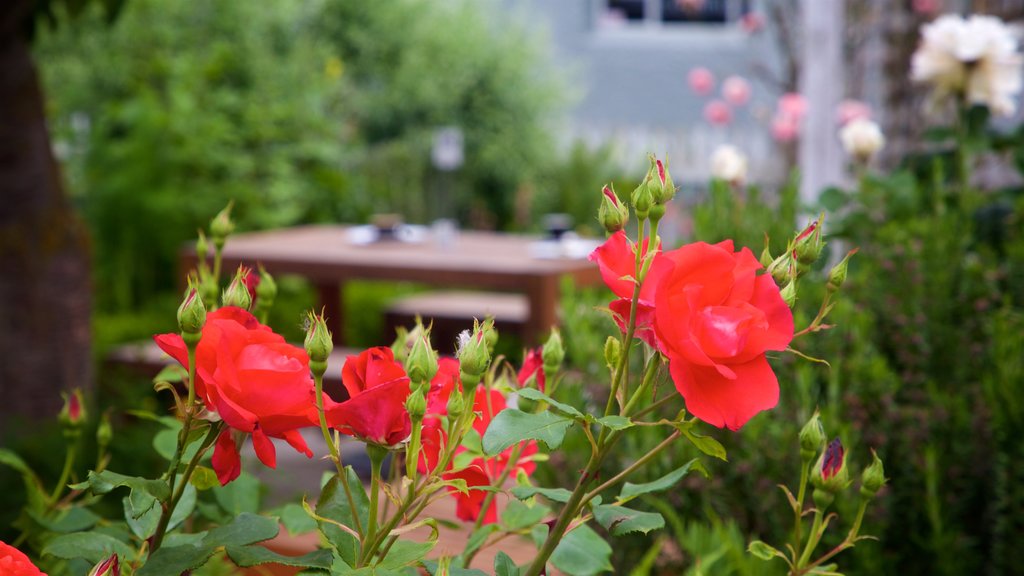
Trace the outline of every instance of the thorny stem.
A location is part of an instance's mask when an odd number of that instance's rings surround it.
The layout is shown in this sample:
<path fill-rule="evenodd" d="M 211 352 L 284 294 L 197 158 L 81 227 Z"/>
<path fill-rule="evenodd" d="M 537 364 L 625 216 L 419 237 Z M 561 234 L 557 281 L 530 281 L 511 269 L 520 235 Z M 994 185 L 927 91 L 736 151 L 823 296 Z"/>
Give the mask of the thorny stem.
<path fill-rule="evenodd" d="M 859 532 L 869 499 L 862 498 L 860 502 L 855 521 L 845 540 L 831 550 L 817 559 L 811 562 L 801 569 L 797 574 L 805 574 L 816 567 L 843 551 L 854 546 Z"/>
<path fill-rule="evenodd" d="M 328 429 L 323 403 L 323 370 L 313 370 L 315 389 L 315 398 L 321 432 L 330 452 L 331 458 L 335 465 L 339 479 L 342 485 L 348 501 L 350 510 L 357 510 L 349 483 L 347 473 L 344 468 L 338 448 Z M 357 513 L 352 514 L 357 532 L 362 533 L 361 522 Z"/>
<path fill-rule="evenodd" d="M 182 497 L 192 475 L 205 454 L 214 443 L 224 426 L 224 422 L 220 421 L 211 425 L 202 443 L 187 465 L 180 479 L 178 486 L 174 489 L 170 500 L 163 508 L 156 532 L 154 534 L 151 547 L 151 553 L 160 548 L 171 518 L 177 505 Z"/>
<path fill-rule="evenodd" d="M 375 541 L 376 535 L 379 507 L 379 496 L 381 489 L 380 483 L 382 462 L 386 454 L 385 449 L 378 446 L 368 446 L 368 452 L 371 464 L 371 473 L 370 496 L 368 520 L 368 525 L 366 533 L 364 537 L 364 549 L 366 549 L 364 556 L 364 561 L 368 563 L 373 559 L 373 548 L 367 548 L 365 545 Z"/>
<path fill-rule="evenodd" d="M 809 469 L 813 460 L 809 460 L 801 463 L 801 477 L 798 490 L 797 503 L 795 510 L 794 550 L 798 549 L 802 540 L 802 529 L 803 505 L 806 495 L 806 491 L 809 475 Z"/>
<path fill-rule="evenodd" d="M 654 458 L 663 450 L 671 445 L 671 444 L 683 434 L 678 430 L 674 430 L 668 437 L 631 465 L 623 470 L 607 481 L 587 493 L 582 502 L 583 506 L 603 491 L 619 482 Z"/>
<path fill-rule="evenodd" d="M 821 534 L 821 528 L 824 515 L 824 511 L 818 507 L 815 511 L 812 527 L 808 537 L 808 541 L 797 563 L 798 568 L 804 567 L 808 562 L 811 554 L 820 540 Z"/>
<path fill-rule="evenodd" d="M 70 476 L 78 449 L 78 442 L 75 438 L 68 446 L 66 451 L 64 465 L 60 476 L 49 499 L 51 503 L 56 503 Z"/>

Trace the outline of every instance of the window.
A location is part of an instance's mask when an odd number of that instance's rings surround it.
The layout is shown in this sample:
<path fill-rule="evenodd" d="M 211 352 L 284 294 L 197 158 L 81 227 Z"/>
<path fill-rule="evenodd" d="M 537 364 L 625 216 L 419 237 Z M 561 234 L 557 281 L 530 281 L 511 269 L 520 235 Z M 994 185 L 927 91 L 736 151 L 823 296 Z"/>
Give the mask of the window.
<path fill-rule="evenodd" d="M 608 18 L 622 21 L 653 24 L 662 23 L 699 23 L 722 24 L 736 20 L 750 11 L 750 0 L 607 0 Z"/>

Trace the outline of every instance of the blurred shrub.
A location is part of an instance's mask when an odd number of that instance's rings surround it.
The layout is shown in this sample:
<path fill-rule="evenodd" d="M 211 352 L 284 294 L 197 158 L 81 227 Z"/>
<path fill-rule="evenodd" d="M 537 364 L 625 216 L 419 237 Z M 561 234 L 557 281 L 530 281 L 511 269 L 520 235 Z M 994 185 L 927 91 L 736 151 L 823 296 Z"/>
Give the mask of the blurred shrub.
<path fill-rule="evenodd" d="M 219 0 L 199 4 L 162 0 L 132 0 L 112 26 L 97 13 L 40 38 L 36 51 L 44 76 L 58 148 L 69 174 L 72 193 L 91 224 L 95 246 L 99 306 L 106 308 L 135 306 L 155 290 L 175 286 L 177 248 L 230 199 L 236 200 L 236 217 L 243 229 L 356 216 L 345 201 L 348 177 L 338 168 L 345 154 L 338 116 L 340 82 L 331 69 L 329 55 L 311 34 L 315 3 L 301 2 L 248 3 Z"/>
<path fill-rule="evenodd" d="M 354 137 L 367 147 L 355 166 L 362 176 L 358 184 L 374 201 L 373 210 L 403 212 L 412 221 L 440 217 L 456 217 L 475 226 L 504 228 L 512 223 L 516 192 L 540 174 L 554 152 L 549 128 L 560 95 L 553 71 L 544 65 L 546 41 L 512 21 L 497 2 L 399 0 L 388 2 L 359 2 L 328 0 L 323 7 L 317 31 L 332 44 L 348 82 L 346 117 Z M 429 162 L 434 130 L 443 126 L 457 126 L 464 132 L 465 164 L 453 177 L 437 173 Z"/>

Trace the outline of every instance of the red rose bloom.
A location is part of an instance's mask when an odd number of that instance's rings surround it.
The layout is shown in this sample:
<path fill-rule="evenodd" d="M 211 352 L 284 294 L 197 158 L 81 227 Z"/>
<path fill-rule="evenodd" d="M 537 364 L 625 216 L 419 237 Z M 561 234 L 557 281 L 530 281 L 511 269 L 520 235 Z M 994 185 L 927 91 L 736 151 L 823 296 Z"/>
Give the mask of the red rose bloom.
<path fill-rule="evenodd" d="M 196 391 L 208 410 L 216 412 L 227 425 L 236 430 L 251 434 L 255 453 L 263 463 L 272 468 L 276 467 L 276 451 L 270 437 L 285 439 L 294 449 L 311 458 L 312 453 L 297 429 L 314 425 L 309 416 L 310 406 L 315 404 L 315 391 L 309 369 L 309 358 L 303 350 L 285 342 L 284 338 L 258 322 L 248 311 L 235 307 L 223 307 L 209 314 L 196 353 Z M 236 478 L 240 472 L 239 453 L 228 429 L 217 440 L 212 461 L 222 486 Z M 179 334 L 161 334 L 154 338 L 159 347 L 187 368 L 188 359 L 185 345 Z"/>
<path fill-rule="evenodd" d="M 452 392 L 461 393 L 460 376 L 460 365 L 457 359 L 448 357 L 439 359 L 439 368 L 431 382 L 427 395 L 427 410 L 422 423 L 421 444 L 418 467 L 419 473 L 427 473 L 436 467 L 441 447 L 447 440 L 442 425 L 442 417 L 447 415 L 447 403 Z"/>
<path fill-rule="evenodd" d="M 589 259 L 597 263 L 605 283 L 619 299 L 608 304 L 621 331 L 625 332 L 629 319 L 630 308 L 635 285 L 634 277 L 636 273 L 635 254 L 635 245 L 631 242 L 623 231 L 619 231 L 591 253 Z M 656 347 L 653 325 L 653 315 L 655 282 L 645 281 L 641 288 L 638 300 L 635 335 L 653 347 Z M 644 256 L 647 250 L 646 240 L 643 245 Z"/>
<path fill-rule="evenodd" d="M 29 560 L 27 556 L 17 549 L 1 541 L 0 542 L 0 574 L 7 576 L 47 576 Z"/>
<path fill-rule="evenodd" d="M 394 446 L 406 440 L 411 433 L 411 421 L 404 405 L 410 392 L 410 381 L 402 365 L 395 361 L 392 350 L 387 347 L 374 347 L 364 351 L 357 356 L 348 356 L 342 371 L 342 381 L 349 394 L 349 399 L 341 403 L 328 402 L 325 406 L 327 424 L 343 433 L 357 437 L 365 441 L 385 446 Z"/>
<path fill-rule="evenodd" d="M 793 319 L 791 311 L 782 298 L 778 287 L 770 276 L 756 274 L 763 267 L 747 248 L 734 252 L 732 240 L 713 245 L 698 242 L 658 255 L 644 284 L 651 283 L 654 293 L 654 329 L 657 347 L 669 358 L 671 376 L 689 411 L 702 420 L 716 426 L 737 430 L 758 412 L 776 406 L 779 394 L 777 379 L 765 357 L 765 350 L 785 350 L 793 336 Z"/>

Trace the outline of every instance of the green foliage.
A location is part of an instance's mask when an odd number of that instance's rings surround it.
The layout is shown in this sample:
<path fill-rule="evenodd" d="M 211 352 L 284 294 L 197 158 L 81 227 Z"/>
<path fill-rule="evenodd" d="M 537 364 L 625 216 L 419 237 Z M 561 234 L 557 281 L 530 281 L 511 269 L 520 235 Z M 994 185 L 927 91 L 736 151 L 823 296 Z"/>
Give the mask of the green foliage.
<path fill-rule="evenodd" d="M 522 412 L 516 409 L 505 409 L 497 414 L 488 427 L 483 437 L 483 449 L 486 454 L 497 454 L 513 445 L 525 440 L 537 440 L 544 443 L 549 449 L 559 448 L 567 430 L 575 423 L 573 419 L 557 415 L 547 411 L 535 413 Z"/>

